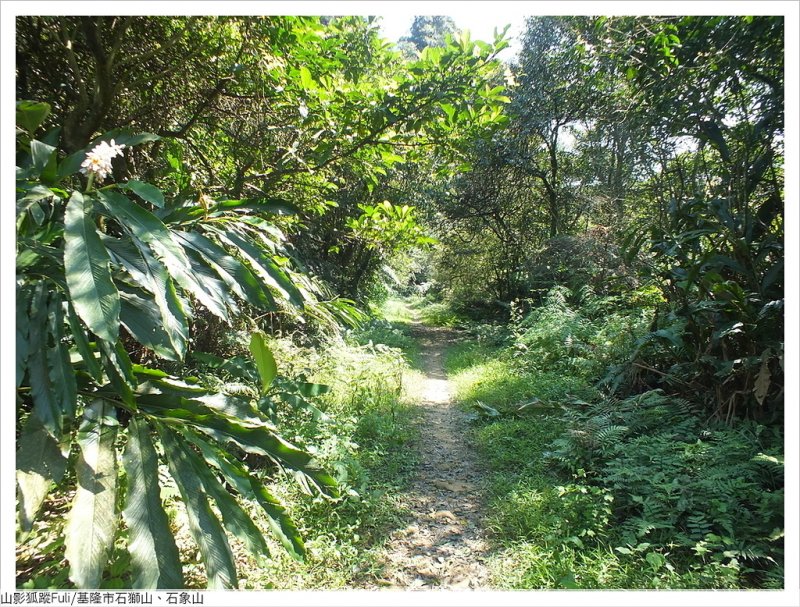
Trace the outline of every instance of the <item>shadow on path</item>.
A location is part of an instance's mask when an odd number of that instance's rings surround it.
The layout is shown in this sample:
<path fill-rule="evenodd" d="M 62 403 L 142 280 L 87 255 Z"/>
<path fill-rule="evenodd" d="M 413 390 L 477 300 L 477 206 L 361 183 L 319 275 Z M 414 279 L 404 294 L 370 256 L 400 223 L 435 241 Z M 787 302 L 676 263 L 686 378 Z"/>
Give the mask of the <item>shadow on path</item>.
<path fill-rule="evenodd" d="M 413 322 L 409 332 L 420 344 L 424 378 L 419 450 L 420 462 L 416 478 L 402 499 L 413 517 L 408 527 L 393 532 L 386 545 L 383 577 L 376 586 L 398 589 L 415 589 L 438 588 L 465 589 L 486 587 L 488 572 L 483 562 L 488 551 L 482 519 L 481 475 L 476 455 L 464 441 L 468 426 L 464 414 L 452 402 L 451 386 L 443 367 L 443 358 L 446 348 L 457 340 L 457 332 L 448 328 L 430 327 Z"/>

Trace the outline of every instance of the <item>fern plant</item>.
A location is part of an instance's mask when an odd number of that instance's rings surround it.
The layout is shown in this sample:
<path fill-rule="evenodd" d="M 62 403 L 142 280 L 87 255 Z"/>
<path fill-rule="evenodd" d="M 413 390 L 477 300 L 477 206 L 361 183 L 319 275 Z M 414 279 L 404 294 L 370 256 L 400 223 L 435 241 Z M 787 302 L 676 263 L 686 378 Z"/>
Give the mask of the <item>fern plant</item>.
<path fill-rule="evenodd" d="M 753 577 L 756 585 L 766 584 L 781 570 L 783 555 L 783 480 L 782 437 L 780 431 L 750 422 L 731 428 L 724 426 L 706 427 L 696 404 L 655 390 L 621 400 L 612 398 L 594 404 L 576 401 L 565 407 L 566 431 L 552 446 L 549 457 L 574 474 L 585 475 L 590 483 L 612 494 L 619 552 L 630 554 L 641 544 L 671 552 L 673 562 L 699 554 L 705 566 L 726 569 L 738 575 Z"/>

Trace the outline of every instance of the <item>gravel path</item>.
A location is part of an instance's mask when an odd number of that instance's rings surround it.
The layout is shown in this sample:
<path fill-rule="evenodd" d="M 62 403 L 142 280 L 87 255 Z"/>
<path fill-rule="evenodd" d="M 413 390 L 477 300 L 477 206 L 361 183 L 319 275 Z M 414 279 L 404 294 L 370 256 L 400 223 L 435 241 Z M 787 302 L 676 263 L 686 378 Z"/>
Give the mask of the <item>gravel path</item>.
<path fill-rule="evenodd" d="M 387 544 L 384 574 L 379 586 L 397 589 L 473 589 L 486 588 L 488 573 L 483 561 L 488 549 L 481 520 L 480 466 L 474 453 L 465 441 L 467 425 L 464 415 L 452 402 L 451 388 L 442 366 L 444 348 L 456 338 L 452 330 L 413 325 L 413 334 L 422 347 L 425 376 L 423 392 L 420 450 L 420 463 L 416 478 L 403 500 L 414 518 L 407 527 L 393 533 Z"/>

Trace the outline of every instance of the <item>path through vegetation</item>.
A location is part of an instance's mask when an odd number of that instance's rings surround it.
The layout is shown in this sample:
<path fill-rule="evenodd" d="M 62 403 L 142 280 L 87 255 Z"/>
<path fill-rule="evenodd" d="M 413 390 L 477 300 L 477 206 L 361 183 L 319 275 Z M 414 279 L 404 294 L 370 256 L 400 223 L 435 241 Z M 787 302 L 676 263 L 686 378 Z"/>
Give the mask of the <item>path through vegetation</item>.
<path fill-rule="evenodd" d="M 483 559 L 488 549 L 481 520 L 480 464 L 465 440 L 467 422 L 464 415 L 453 403 L 450 384 L 444 371 L 442 361 L 446 347 L 455 340 L 455 332 L 441 327 L 428 327 L 415 323 L 412 327 L 412 334 L 421 346 L 425 376 L 423 390 L 422 415 L 419 448 L 420 463 L 417 476 L 406 495 L 405 503 L 414 518 L 409 525 L 391 535 L 386 552 L 383 586 L 408 589 L 437 588 L 464 589 L 485 587 L 488 575 Z"/>

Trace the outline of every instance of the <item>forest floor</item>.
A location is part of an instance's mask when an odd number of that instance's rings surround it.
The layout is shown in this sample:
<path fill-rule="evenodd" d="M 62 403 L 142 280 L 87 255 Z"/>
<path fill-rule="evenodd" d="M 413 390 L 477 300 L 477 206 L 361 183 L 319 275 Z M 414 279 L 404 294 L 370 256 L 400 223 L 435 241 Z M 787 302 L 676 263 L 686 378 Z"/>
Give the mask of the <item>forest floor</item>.
<path fill-rule="evenodd" d="M 488 549 L 482 517 L 481 466 L 476 454 L 466 442 L 467 422 L 465 413 L 458 409 L 452 399 L 452 388 L 443 368 L 444 351 L 458 338 L 455 330 L 439 327 L 430 327 L 414 321 L 409 331 L 420 346 L 423 373 L 419 450 L 419 464 L 415 478 L 400 500 L 410 514 L 411 521 L 406 527 L 393 532 L 386 545 L 383 578 L 378 581 L 378 586 L 400 589 L 473 589 L 486 587 L 489 573 L 484 561 Z"/>

